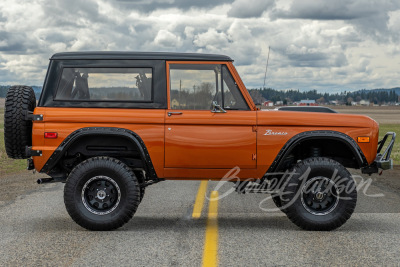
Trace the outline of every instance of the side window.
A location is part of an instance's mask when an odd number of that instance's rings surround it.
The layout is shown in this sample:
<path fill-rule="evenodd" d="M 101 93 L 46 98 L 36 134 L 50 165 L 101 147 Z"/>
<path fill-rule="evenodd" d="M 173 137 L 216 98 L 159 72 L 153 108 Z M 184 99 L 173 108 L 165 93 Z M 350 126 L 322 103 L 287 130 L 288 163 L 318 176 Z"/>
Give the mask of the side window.
<path fill-rule="evenodd" d="M 221 104 L 222 95 L 219 83 L 221 73 L 220 69 L 220 65 L 206 64 L 170 64 L 170 104 L 172 109 L 210 110 L 212 107 L 212 102 L 216 101 Z"/>
<path fill-rule="evenodd" d="M 222 68 L 223 84 L 222 88 L 223 86 L 224 98 L 223 96 L 224 104 L 224 109 L 229 110 L 249 110 L 249 108 L 243 97 L 243 96 L 239 89 L 230 72 L 227 67 L 223 64 Z"/>
<path fill-rule="evenodd" d="M 114 101 L 151 102 L 153 98 L 152 93 L 152 68 L 64 68 L 62 74 L 61 80 L 56 93 L 55 100 L 75 101 Z"/>
<path fill-rule="evenodd" d="M 212 110 L 212 102 L 216 102 L 227 110 L 250 110 L 228 69 L 225 65 L 215 64 L 170 64 L 170 103 L 171 109 L 209 110 Z"/>

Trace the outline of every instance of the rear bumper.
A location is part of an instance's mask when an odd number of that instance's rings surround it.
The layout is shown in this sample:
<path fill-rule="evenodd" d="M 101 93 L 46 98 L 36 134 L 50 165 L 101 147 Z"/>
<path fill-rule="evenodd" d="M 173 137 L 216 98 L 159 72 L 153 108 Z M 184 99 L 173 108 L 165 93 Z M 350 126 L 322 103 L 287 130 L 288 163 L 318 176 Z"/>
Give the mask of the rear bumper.
<path fill-rule="evenodd" d="M 396 133 L 394 132 L 390 132 L 386 133 L 383 139 L 378 142 L 378 148 L 376 158 L 373 163 L 369 166 L 362 169 L 362 173 L 373 174 L 371 173 L 376 173 L 380 170 L 378 169 L 386 170 L 393 169 L 393 160 L 390 158 L 391 154 L 395 141 Z M 383 152 L 382 151 L 389 137 L 391 137 L 389 144 Z"/>

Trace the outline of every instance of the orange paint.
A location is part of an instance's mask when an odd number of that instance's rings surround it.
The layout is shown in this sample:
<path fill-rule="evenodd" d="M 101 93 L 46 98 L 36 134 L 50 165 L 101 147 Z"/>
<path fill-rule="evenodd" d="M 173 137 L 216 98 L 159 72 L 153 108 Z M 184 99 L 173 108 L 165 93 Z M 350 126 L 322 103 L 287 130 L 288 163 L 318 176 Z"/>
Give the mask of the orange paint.
<path fill-rule="evenodd" d="M 88 127 L 115 127 L 131 130 L 141 137 L 146 146 L 158 177 L 169 179 L 221 179 L 231 168 L 238 167 L 242 170 L 238 176 L 242 179 L 251 178 L 261 178 L 272 164 L 279 152 L 288 140 L 297 134 L 307 131 L 324 130 L 337 131 L 345 134 L 357 141 L 358 136 L 370 137 L 371 143 L 358 143 L 370 165 L 376 157 L 378 134 L 378 126 L 376 122 L 364 116 L 330 113 L 317 113 L 282 111 L 259 111 L 255 106 L 247 90 L 231 62 L 199 62 L 175 61 L 166 63 L 168 109 L 122 109 L 100 108 L 74 108 L 36 107 L 34 114 L 44 114 L 44 121 L 34 121 L 33 126 L 33 149 L 43 151 L 43 157 L 33 157 L 36 170 L 40 171 L 54 151 L 66 137 L 78 129 Z M 172 110 L 170 106 L 170 81 L 169 68 L 170 64 L 225 64 L 230 71 L 251 110 L 229 110 L 225 113 L 213 113 L 209 110 Z M 53 139 L 43 139 L 44 132 L 57 132 L 58 136 Z M 183 113 L 179 115 L 168 116 L 169 111 Z"/>

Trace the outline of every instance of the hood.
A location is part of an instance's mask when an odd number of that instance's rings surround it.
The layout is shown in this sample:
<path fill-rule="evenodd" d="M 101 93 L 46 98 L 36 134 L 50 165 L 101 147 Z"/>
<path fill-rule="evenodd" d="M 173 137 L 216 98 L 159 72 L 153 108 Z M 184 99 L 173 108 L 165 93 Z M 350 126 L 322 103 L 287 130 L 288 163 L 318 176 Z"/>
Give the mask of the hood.
<path fill-rule="evenodd" d="M 359 115 L 335 113 L 306 112 L 294 111 L 272 110 L 261 110 L 257 112 L 257 124 L 260 126 L 264 125 L 269 126 L 307 126 L 315 128 L 316 127 L 340 127 L 363 128 L 370 128 L 375 126 L 376 122 L 372 119 L 368 117 L 363 115 Z"/>

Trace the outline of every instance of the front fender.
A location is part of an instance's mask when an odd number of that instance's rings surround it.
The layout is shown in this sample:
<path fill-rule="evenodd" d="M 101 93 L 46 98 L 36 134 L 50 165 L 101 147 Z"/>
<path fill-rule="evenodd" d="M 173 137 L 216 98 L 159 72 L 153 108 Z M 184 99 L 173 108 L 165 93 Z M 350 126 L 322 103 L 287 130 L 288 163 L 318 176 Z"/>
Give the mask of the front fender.
<path fill-rule="evenodd" d="M 295 147 L 300 143 L 307 140 L 318 139 L 333 139 L 341 142 L 345 144 L 352 152 L 360 168 L 363 167 L 368 166 L 367 160 L 363 152 L 354 139 L 347 135 L 343 133 L 335 131 L 327 131 L 313 131 L 303 132 L 298 134 L 294 136 L 290 139 L 286 143 L 282 148 L 271 165 L 267 172 L 269 173 L 279 171 L 282 166 L 282 161 L 286 156 L 290 154 Z"/>

